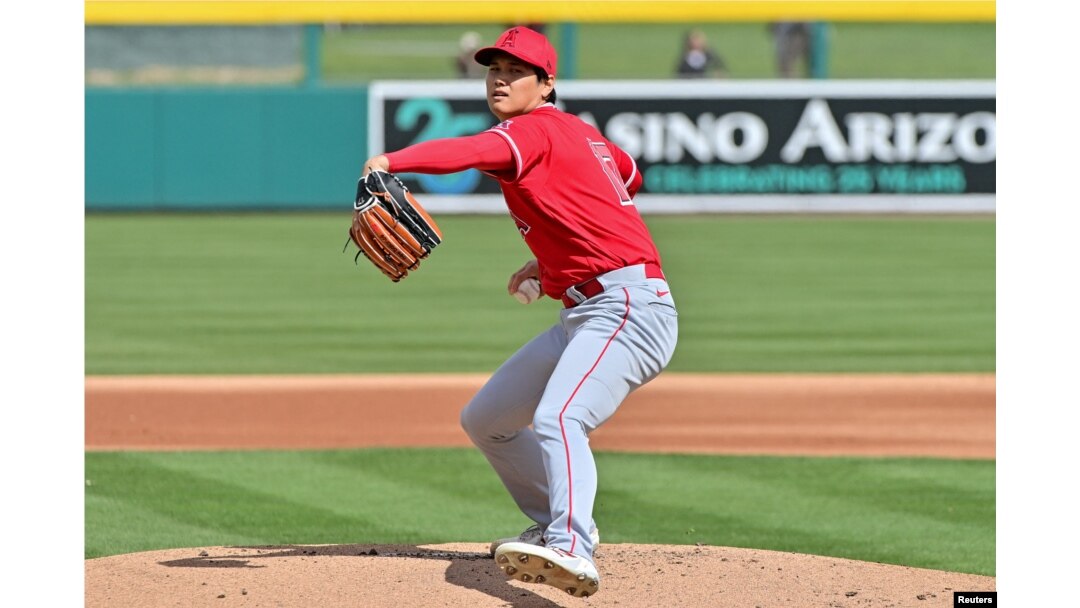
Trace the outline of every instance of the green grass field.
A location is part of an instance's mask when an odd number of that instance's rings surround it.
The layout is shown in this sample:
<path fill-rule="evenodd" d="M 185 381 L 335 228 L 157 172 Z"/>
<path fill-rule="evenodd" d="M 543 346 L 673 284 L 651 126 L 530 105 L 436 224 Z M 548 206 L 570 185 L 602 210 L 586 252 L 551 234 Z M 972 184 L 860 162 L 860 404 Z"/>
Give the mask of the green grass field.
<path fill-rule="evenodd" d="M 419 272 L 396 285 L 342 251 L 349 217 L 345 214 L 91 214 L 86 217 L 86 374 L 491 371 L 520 344 L 555 321 L 559 305 L 552 300 L 524 307 L 505 294 L 506 278 L 525 260 L 526 250 L 508 218 L 453 216 L 439 218 L 447 240 Z M 647 217 L 680 308 L 681 338 L 672 371 L 993 372 L 995 356 L 995 222 L 992 217 Z M 484 540 L 517 532 L 526 525 L 483 458 L 475 450 L 368 450 L 319 452 L 86 453 L 85 551 L 88 558 L 135 551 L 205 545 L 300 543 L 423 543 Z M 991 575 L 995 572 L 995 462 L 922 459 L 724 457 L 598 453 L 601 484 L 596 511 L 606 542 L 695 543 L 782 550 Z"/>
<path fill-rule="evenodd" d="M 995 78 L 996 30 L 995 23 L 861 23 L 836 22 L 828 25 L 828 77 L 835 78 Z M 458 37 L 468 29 L 480 33 L 484 42 L 493 42 L 504 28 L 499 25 L 468 24 L 441 26 L 374 26 L 350 27 L 325 33 L 323 49 L 323 75 L 328 82 L 356 82 L 377 79 L 456 78 L 452 60 L 458 51 Z M 663 79 L 672 77 L 684 35 L 692 24 L 580 24 L 578 28 L 579 79 Z M 725 59 L 731 78 L 772 78 L 776 76 L 773 43 L 764 23 L 700 24 L 713 48 Z M 561 45 L 559 27 L 553 27 L 547 32 L 556 46 Z"/>
<path fill-rule="evenodd" d="M 482 457 L 474 450 L 453 449 L 371 450 L 346 451 L 177 453 L 89 453 L 86 457 L 86 558 L 169 547 L 244 544 L 488 542 L 493 536 L 510 536 L 527 525 Z M 995 466 L 993 462 L 896 459 L 724 457 L 600 453 L 596 456 L 601 482 L 596 511 L 604 542 L 695 543 L 801 552 L 988 575 L 995 573 Z"/>
<path fill-rule="evenodd" d="M 507 277 L 525 261 L 528 252 L 507 218 L 451 216 L 439 218 L 447 240 L 417 273 L 394 285 L 364 261 L 353 266 L 354 246 L 343 255 L 349 216 L 344 214 L 161 215 L 88 215 L 86 219 L 86 374 L 202 373 L 490 372 L 519 346 L 556 321 L 560 304 L 548 298 L 524 307 L 505 293 Z M 995 223 L 993 218 L 949 218 L 650 216 L 646 218 L 660 249 L 680 312 L 680 341 L 670 370 L 712 372 L 993 372 L 995 357 Z"/>

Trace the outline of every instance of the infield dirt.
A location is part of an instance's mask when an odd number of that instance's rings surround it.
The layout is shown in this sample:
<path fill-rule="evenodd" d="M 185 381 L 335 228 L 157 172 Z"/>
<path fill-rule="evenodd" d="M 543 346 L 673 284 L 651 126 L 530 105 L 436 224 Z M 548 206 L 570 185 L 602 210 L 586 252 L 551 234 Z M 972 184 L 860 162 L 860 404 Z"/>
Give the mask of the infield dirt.
<path fill-rule="evenodd" d="M 665 374 L 629 396 L 614 417 L 589 437 L 595 450 L 806 455 L 926 456 L 961 458 L 995 458 L 995 379 L 993 375 L 738 375 Z M 386 446 L 472 446 L 459 424 L 459 412 L 488 376 L 477 375 L 267 376 L 147 376 L 86 378 L 86 446 L 87 450 L 256 449 L 305 449 Z"/>
<path fill-rule="evenodd" d="M 452 544 L 425 546 L 360 545 L 184 548 L 85 560 L 86 606 L 285 606 L 522 606 L 666 606 L 951 607 L 953 591 L 995 591 L 996 578 L 798 554 L 710 546 L 602 545 L 596 557 L 602 579 L 600 593 L 585 600 L 566 597 L 554 588 L 508 581 L 487 556 L 485 544 Z M 995 458 L 995 380 L 993 375 L 717 376 L 667 373 L 626 400 L 617 415 L 591 437 L 596 450 L 727 453 Z M 274 448 L 288 449 L 381 446 L 469 446 L 458 424 L 458 412 L 487 377 L 478 375 L 381 376 L 213 377 L 87 377 L 86 382 L 86 450 L 131 450 Z"/>

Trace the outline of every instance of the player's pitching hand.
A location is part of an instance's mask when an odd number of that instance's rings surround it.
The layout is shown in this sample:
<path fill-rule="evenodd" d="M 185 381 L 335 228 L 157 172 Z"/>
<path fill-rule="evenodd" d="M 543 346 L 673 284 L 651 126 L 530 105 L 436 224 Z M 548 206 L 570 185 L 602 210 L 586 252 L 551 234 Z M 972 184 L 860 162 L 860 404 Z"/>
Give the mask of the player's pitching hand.
<path fill-rule="evenodd" d="M 534 259 L 529 261 L 520 269 L 511 275 L 508 285 L 508 293 L 516 298 L 524 304 L 531 303 L 540 297 L 541 293 L 539 279 L 539 266 L 537 260 Z"/>

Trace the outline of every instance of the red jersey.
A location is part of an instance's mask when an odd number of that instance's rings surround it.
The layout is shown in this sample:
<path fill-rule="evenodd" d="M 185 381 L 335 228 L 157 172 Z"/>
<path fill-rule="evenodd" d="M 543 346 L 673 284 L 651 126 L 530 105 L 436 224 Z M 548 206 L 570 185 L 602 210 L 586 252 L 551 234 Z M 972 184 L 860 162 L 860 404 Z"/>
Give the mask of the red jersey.
<path fill-rule="evenodd" d="M 659 254 L 643 221 L 632 200 L 642 180 L 631 157 L 606 139 L 594 128 L 573 115 L 560 111 L 551 105 L 544 105 L 528 113 L 505 121 L 488 131 L 502 137 L 511 147 L 516 165 L 513 169 L 489 173 L 498 179 L 511 215 L 540 266 L 543 291 L 558 300 L 567 288 L 609 271 L 632 265 L 648 263 L 660 265 Z"/>
<path fill-rule="evenodd" d="M 461 170 L 468 166 L 477 167 L 498 180 L 512 218 L 540 266 L 543 292 L 559 300 L 566 289 L 612 270 L 638 264 L 660 264 L 659 254 L 631 198 L 643 181 L 632 158 L 578 118 L 547 103 L 526 114 L 505 121 L 483 133 L 471 137 L 425 142 L 388 155 L 392 170 L 438 173 Z M 512 164 L 506 164 L 489 134 L 496 134 L 512 152 Z"/>

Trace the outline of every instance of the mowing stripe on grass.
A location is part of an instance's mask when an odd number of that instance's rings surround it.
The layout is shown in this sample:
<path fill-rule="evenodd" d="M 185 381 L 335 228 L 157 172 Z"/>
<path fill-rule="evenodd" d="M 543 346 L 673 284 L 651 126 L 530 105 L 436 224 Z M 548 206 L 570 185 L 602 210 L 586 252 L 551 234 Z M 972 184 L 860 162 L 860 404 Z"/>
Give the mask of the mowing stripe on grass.
<path fill-rule="evenodd" d="M 421 270 L 396 285 L 339 251 L 349 219 L 343 214 L 162 215 L 91 215 L 86 218 L 86 370 L 87 374 L 212 373 L 490 372 L 530 338 L 556 323 L 560 303 L 547 299 L 523 307 L 505 293 L 506 278 L 531 256 L 507 217 L 439 217 L 447 239 Z M 989 372 L 995 366 L 995 224 L 993 218 L 675 217 L 647 217 L 680 310 L 680 338 L 669 370 L 711 372 Z"/>
<path fill-rule="evenodd" d="M 87 453 L 86 458 L 86 557 L 144 550 L 205 545 L 299 543 L 431 543 L 461 541 L 483 542 L 515 533 L 527 524 L 480 453 L 469 449 L 372 449 L 362 450 L 271 452 Z M 706 544 L 792 551 L 988 575 L 995 571 L 995 462 L 924 459 L 729 457 L 604 453 L 596 456 L 600 482 L 595 514 L 606 542 Z"/>

